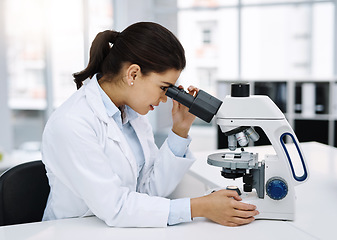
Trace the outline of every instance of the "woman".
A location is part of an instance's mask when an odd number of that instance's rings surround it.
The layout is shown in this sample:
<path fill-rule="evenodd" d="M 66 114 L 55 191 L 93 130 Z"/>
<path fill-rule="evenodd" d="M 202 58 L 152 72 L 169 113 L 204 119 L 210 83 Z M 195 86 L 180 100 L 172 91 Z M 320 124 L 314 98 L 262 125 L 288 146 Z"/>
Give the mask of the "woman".
<path fill-rule="evenodd" d="M 42 153 L 51 189 L 43 219 L 47 220 L 94 215 L 106 222 L 108 226 L 131 227 L 161 227 L 189 221 L 194 217 L 202 216 L 224 225 L 235 226 L 252 222 L 257 212 L 255 206 L 239 202 L 240 198 L 235 191 L 219 191 L 200 198 L 170 200 L 166 198 L 175 188 L 195 159 L 187 148 L 191 140 L 187 135 L 195 117 L 189 113 L 187 108 L 174 101 L 172 111 L 173 126 L 168 138 L 159 150 L 155 145 L 151 126 L 144 115 L 166 100 L 165 92 L 168 86 L 175 84 L 185 65 L 184 50 L 177 38 L 167 29 L 155 23 L 141 22 L 130 26 L 120 33 L 115 31 L 105 31 L 98 34 L 91 45 L 89 65 L 82 71 L 74 74 L 78 90 L 61 106 L 51 116 L 45 128 L 43 139 Z M 196 94 L 197 89 L 191 85 L 188 89 L 190 94 Z M 88 79 L 84 85 L 83 81 Z"/>

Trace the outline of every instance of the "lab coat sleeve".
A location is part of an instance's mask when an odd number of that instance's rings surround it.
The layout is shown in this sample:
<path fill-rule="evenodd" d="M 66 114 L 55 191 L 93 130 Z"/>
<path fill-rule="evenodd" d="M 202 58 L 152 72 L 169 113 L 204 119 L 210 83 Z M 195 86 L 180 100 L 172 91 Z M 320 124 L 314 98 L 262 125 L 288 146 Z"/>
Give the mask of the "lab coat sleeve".
<path fill-rule="evenodd" d="M 168 135 L 167 141 L 169 146 L 169 147 L 174 154 L 176 156 L 180 157 L 184 157 L 187 150 L 192 140 L 189 135 L 186 139 L 177 135 L 171 130 Z"/>
<path fill-rule="evenodd" d="M 147 172 L 143 173 L 143 177 L 139 185 L 138 190 L 139 192 L 143 192 L 153 196 L 159 196 L 166 197 L 173 192 L 195 160 L 195 158 L 189 149 L 187 147 L 186 153 L 183 157 L 175 156 L 169 147 L 167 139 L 165 141 L 159 149 L 155 143 L 153 137 L 152 138 L 148 138 L 148 142 L 150 150 L 153 164 L 151 168 L 149 168 Z M 151 127 L 148 127 L 148 136 L 153 136 L 152 129 Z"/>
<path fill-rule="evenodd" d="M 80 118 L 72 119 L 71 117 L 63 116 L 47 124 L 44 135 L 43 156 L 46 165 L 54 174 L 58 178 L 76 195 L 83 200 L 91 211 L 110 226 L 127 227 L 166 227 L 167 223 L 170 205 L 170 200 L 163 198 L 140 193 L 132 191 L 128 188 L 123 186 L 122 182 L 118 175 L 113 172 L 107 163 L 109 161 L 104 153 L 103 148 L 98 142 L 94 127 L 90 126 L 94 121 L 86 121 Z M 99 126 L 103 123 L 95 123 Z M 166 163 L 160 163 L 165 167 Z"/>

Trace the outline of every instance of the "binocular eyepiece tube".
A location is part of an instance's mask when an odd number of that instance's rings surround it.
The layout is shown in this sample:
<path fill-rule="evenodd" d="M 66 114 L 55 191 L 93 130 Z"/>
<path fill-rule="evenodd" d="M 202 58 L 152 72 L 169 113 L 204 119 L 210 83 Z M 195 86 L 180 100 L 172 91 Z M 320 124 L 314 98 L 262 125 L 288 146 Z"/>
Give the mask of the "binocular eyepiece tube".
<path fill-rule="evenodd" d="M 212 119 L 219 109 L 222 103 L 220 100 L 212 96 L 203 90 L 199 90 L 195 97 L 183 90 L 178 88 L 177 86 L 172 85 L 167 89 L 166 96 L 167 96 L 175 100 L 180 103 L 189 108 L 189 112 L 203 120 L 209 123 Z"/>

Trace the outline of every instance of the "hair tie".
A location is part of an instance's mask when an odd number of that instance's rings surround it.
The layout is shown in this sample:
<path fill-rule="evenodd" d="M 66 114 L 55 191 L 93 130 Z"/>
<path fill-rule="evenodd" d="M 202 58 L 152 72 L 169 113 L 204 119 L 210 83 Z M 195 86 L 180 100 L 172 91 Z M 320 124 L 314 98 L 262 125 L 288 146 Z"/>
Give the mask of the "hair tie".
<path fill-rule="evenodd" d="M 110 39 L 109 42 L 113 44 L 114 44 L 120 35 L 120 32 L 115 31 L 111 31 Z"/>

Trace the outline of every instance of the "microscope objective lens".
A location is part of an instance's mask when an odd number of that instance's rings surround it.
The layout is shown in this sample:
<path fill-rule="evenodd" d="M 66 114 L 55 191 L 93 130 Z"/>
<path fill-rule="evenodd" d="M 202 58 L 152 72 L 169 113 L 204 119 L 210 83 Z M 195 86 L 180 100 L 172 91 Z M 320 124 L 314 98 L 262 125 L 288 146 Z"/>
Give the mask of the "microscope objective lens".
<path fill-rule="evenodd" d="M 246 135 L 247 136 L 255 142 L 258 141 L 260 136 L 259 135 L 252 127 L 249 128 L 244 130 L 244 132 Z"/>
<path fill-rule="evenodd" d="M 247 146 L 249 142 L 248 138 L 244 132 L 240 132 L 235 135 L 238 142 L 240 146 Z"/>
<path fill-rule="evenodd" d="M 237 147 L 237 141 L 234 135 L 230 135 L 229 137 L 228 135 L 228 147 L 231 151 L 235 151 Z"/>

